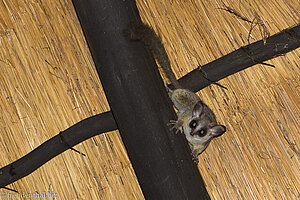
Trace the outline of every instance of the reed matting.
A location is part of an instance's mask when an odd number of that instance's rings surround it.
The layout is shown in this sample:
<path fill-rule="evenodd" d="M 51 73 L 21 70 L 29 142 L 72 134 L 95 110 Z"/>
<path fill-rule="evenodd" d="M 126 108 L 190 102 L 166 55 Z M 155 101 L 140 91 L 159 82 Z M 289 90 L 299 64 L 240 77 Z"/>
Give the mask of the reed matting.
<path fill-rule="evenodd" d="M 0 129 L 0 167 L 7 165 L 29 152 L 48 139 L 82 119 L 109 110 L 109 108 L 92 59 L 71 1 L 34 1 L 5 0 L 0 3 Z M 220 81 L 228 90 L 212 85 L 200 91 L 199 95 L 212 109 L 216 114 L 218 121 L 227 126 L 227 132 L 221 137 L 214 140 L 203 154 L 199 156 L 199 169 L 204 179 L 208 191 L 212 199 L 298 199 L 300 194 L 300 152 L 299 147 L 300 135 L 299 62 L 300 54 L 299 49 L 269 61 L 275 68 L 259 64 Z M 138 0 L 137 4 L 144 22 L 150 24 L 162 39 L 177 77 L 181 77 L 198 66 L 202 65 L 221 57 L 247 44 L 264 38 L 300 22 L 300 6 L 298 0 L 283 0 L 265 1 L 261 0 L 239 1 L 199 1 L 185 0 L 144 1 Z M 118 132 L 111 132 L 90 139 L 74 147 L 88 156 L 83 156 L 70 150 L 56 157 L 33 173 L 9 186 L 23 194 L 32 194 L 36 192 L 55 195 L 57 199 L 144 199 Z M 1 189 L 0 195 L 7 195 L 12 192 Z"/>

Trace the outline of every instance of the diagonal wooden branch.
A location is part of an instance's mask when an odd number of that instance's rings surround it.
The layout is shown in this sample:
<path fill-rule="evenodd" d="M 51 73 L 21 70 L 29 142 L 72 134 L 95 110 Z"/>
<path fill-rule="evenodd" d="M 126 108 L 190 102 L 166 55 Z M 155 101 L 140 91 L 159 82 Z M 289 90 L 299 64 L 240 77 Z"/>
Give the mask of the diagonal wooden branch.
<path fill-rule="evenodd" d="M 114 119 L 111 112 L 106 112 L 85 119 L 79 122 L 65 130 L 61 132 L 57 135 L 48 140 L 32 151 L 26 155 L 12 163 L 0 169 L 0 188 L 12 183 L 28 175 L 53 158 L 67 150 L 70 147 L 74 146 L 79 143 L 87 139 L 99 134 L 117 129 Z M 66 142 L 69 146 L 65 145 Z"/>
<path fill-rule="evenodd" d="M 202 75 L 203 71 L 209 79 L 215 82 L 220 80 L 235 73 L 257 64 L 264 64 L 263 62 L 285 54 L 296 49 L 300 47 L 300 25 L 286 29 L 266 39 L 266 43 L 265 45 L 262 39 L 256 42 L 242 47 L 228 54 L 205 65 L 201 66 L 202 74 L 197 68 L 191 72 L 180 78 L 179 83 L 185 88 L 187 88 L 194 92 L 196 92 L 211 84 L 212 83 Z"/>
<path fill-rule="evenodd" d="M 0 169 L 0 189 L 28 175 L 56 156 L 62 153 L 70 147 L 82 142 L 87 139 L 99 134 L 117 129 L 117 126 L 110 111 L 87 118 L 81 121 L 62 132 L 58 135 L 48 140 L 26 155 L 14 162 Z M 286 29 L 268 38 L 266 44 L 264 45 L 262 40 L 259 41 L 241 48 L 218 59 L 203 66 L 201 68 L 210 80 L 217 81 L 242 70 L 260 63 L 285 54 L 296 49 L 300 46 L 300 25 Z M 204 77 L 198 69 L 196 69 L 178 80 L 182 86 L 196 92 L 212 83 Z M 69 146 L 68 148 L 61 140 L 62 136 Z M 246 48 L 247 53 L 244 52 Z"/>

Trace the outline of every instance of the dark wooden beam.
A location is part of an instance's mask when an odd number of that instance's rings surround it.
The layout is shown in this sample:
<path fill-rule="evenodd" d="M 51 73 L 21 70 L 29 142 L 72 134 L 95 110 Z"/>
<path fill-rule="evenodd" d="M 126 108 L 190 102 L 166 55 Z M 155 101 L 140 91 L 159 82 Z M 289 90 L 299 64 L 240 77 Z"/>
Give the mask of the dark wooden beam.
<path fill-rule="evenodd" d="M 101 114 L 90 117 L 79 122 L 65 130 L 61 132 L 57 135 L 48 140 L 32 151 L 21 158 L 6 166 L 0 169 L 0 188 L 3 188 L 8 185 L 28 175 L 56 156 L 60 154 L 79 143 L 87 139 L 104 132 L 111 131 L 116 129 L 116 125 L 111 112 L 106 112 Z"/>
<path fill-rule="evenodd" d="M 142 43 L 136 42 L 132 42 L 123 36 L 123 31 L 131 21 L 141 20 L 134 0 L 128 0 L 124 1 L 118 0 L 72 0 L 90 49 L 102 84 L 112 112 L 120 132 L 123 141 L 136 174 L 143 193 L 146 199 L 152 199 L 156 200 L 161 199 L 209 199 L 209 197 L 196 164 L 192 160 L 189 148 L 183 134 L 174 135 L 174 132 L 170 132 L 167 124 L 170 119 L 176 119 L 176 117 L 153 58 L 149 54 Z"/>
<path fill-rule="evenodd" d="M 254 65 L 258 64 L 262 64 L 266 67 L 272 70 L 272 68 L 268 63 L 264 63 L 265 61 L 281 56 L 296 49 L 300 47 L 300 25 L 298 24 L 297 26 L 288 28 L 268 38 L 267 39 L 265 45 L 262 39 L 258 41 L 242 47 L 232 52 L 201 67 L 202 73 L 197 69 L 194 70 L 187 74 L 178 81 L 184 88 L 188 88 L 192 91 L 196 92 L 211 84 L 203 75 L 203 72 L 210 80 L 217 81 L 229 76 Z"/>

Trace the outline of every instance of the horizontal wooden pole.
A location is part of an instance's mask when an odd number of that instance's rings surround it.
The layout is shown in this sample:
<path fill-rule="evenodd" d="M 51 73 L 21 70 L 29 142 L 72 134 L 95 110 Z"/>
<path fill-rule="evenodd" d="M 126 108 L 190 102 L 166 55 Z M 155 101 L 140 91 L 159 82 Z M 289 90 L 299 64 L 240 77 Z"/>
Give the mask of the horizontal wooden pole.
<path fill-rule="evenodd" d="M 260 40 L 251 44 L 244 46 L 232 52 L 201 67 L 202 73 L 198 68 L 194 70 L 187 74 L 178 81 L 184 88 L 188 88 L 192 91 L 196 92 L 211 84 L 212 83 L 203 76 L 203 72 L 210 80 L 217 81 L 254 65 L 262 63 L 266 61 L 283 55 L 296 49 L 300 47 L 300 25 L 286 29 L 266 39 L 266 44 L 264 44 L 263 40 Z M 265 65 L 267 67 L 271 66 Z"/>
<path fill-rule="evenodd" d="M 114 130 L 117 127 L 113 118 L 111 112 L 107 112 L 101 114 L 90 117 L 79 122 L 65 130 L 61 132 L 57 135 L 48 140 L 32 151 L 21 158 L 6 166 L 0 169 L 0 189 L 14 182 L 15 181 L 24 177 L 31 173 L 56 156 L 62 153 L 68 149 L 85 140 L 101 133 Z"/>

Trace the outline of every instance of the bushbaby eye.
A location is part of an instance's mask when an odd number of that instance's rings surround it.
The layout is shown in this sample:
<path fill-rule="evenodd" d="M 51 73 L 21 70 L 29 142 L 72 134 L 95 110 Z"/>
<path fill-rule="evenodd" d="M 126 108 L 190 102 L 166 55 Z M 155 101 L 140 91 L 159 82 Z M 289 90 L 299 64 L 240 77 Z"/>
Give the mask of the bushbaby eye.
<path fill-rule="evenodd" d="M 206 130 L 204 129 L 200 129 L 198 132 L 198 134 L 200 137 L 205 135 L 206 134 Z"/>
<path fill-rule="evenodd" d="M 197 124 L 196 120 L 192 120 L 189 125 L 189 127 L 193 129 L 196 128 Z"/>

